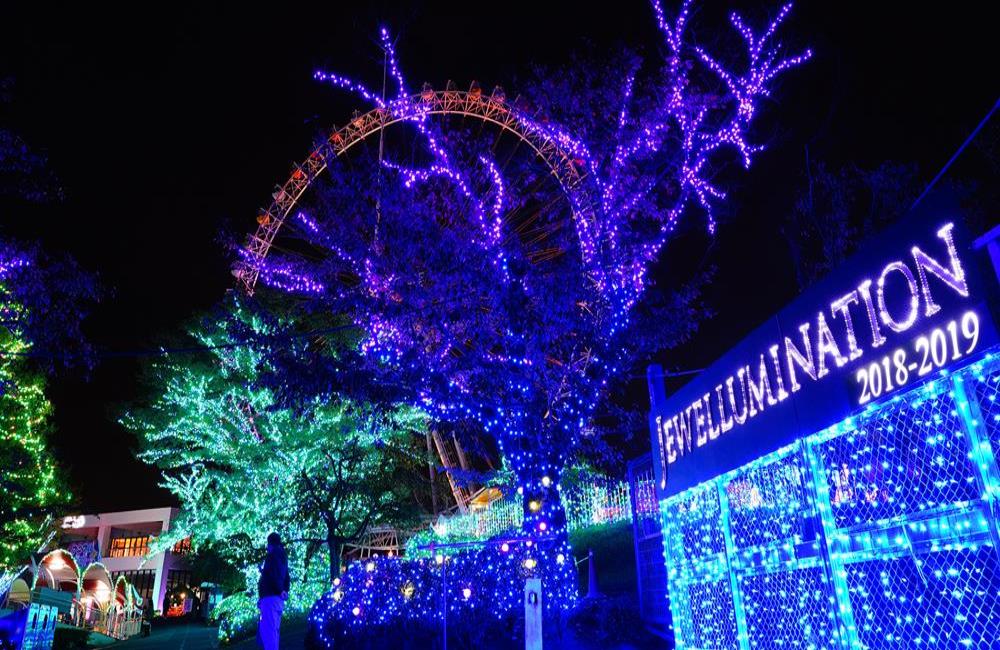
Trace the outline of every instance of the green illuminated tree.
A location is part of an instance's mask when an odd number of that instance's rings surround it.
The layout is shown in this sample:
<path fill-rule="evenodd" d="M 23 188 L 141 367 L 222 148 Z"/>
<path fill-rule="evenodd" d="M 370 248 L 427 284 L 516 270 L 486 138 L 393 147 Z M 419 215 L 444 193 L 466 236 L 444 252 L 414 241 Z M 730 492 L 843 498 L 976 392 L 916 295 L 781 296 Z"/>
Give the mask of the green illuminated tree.
<path fill-rule="evenodd" d="M 0 284 L 0 312 L 3 316 L 0 326 L 0 469 L 0 575 L 7 571 L 18 569 L 46 540 L 50 521 L 55 509 L 68 501 L 68 493 L 64 488 L 46 440 L 47 421 L 52 408 L 44 393 L 45 383 L 43 376 L 29 368 L 24 354 L 32 347 L 16 324 L 22 321 L 23 307 L 13 300 L 6 289 Z"/>
<path fill-rule="evenodd" d="M 206 322 L 190 333 L 207 354 L 172 357 L 153 368 L 155 397 L 151 405 L 126 416 L 123 423 L 139 435 L 143 446 L 141 457 L 162 470 L 164 486 L 180 498 L 182 518 L 159 543 L 162 547 L 188 534 L 196 545 L 210 544 L 237 566 L 253 567 L 268 533 L 276 529 L 289 542 L 293 573 L 301 571 L 327 545 L 331 577 L 338 574 L 341 546 L 359 538 L 368 527 L 408 518 L 413 500 L 408 467 L 425 460 L 412 449 L 425 425 L 425 415 L 413 409 L 383 410 L 346 400 L 314 400 L 291 407 L 279 404 L 275 388 L 260 385 L 258 378 L 267 368 L 266 354 L 252 346 L 233 343 L 232 328 L 242 326 L 265 336 L 274 330 L 263 318 L 233 306 L 233 313 Z"/>

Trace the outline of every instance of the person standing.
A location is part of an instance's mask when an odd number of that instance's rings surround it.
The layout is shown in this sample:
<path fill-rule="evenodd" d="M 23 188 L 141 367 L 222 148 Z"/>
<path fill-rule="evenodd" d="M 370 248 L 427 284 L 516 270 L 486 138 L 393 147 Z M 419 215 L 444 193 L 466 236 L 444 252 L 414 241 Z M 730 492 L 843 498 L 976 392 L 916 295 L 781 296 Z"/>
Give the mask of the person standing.
<path fill-rule="evenodd" d="M 290 580 L 286 553 L 279 534 L 273 531 L 267 538 L 267 553 L 258 584 L 258 607 L 260 614 L 258 629 L 258 645 L 265 650 L 278 650 L 280 623 L 285 600 L 287 599 L 290 586 Z"/>

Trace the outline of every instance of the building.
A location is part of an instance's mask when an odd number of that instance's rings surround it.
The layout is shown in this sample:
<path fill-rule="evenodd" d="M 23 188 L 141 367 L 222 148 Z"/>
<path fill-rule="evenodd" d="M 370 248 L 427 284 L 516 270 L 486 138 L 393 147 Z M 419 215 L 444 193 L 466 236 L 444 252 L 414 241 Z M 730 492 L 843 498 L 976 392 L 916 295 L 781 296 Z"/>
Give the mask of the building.
<path fill-rule="evenodd" d="M 164 600 L 167 593 L 188 586 L 192 577 L 184 556 L 191 548 L 188 540 L 180 542 L 170 551 L 158 553 L 147 558 L 151 538 L 167 531 L 179 512 L 177 508 L 154 508 L 149 509 L 70 516 L 63 517 L 59 538 L 53 542 L 53 547 L 66 550 L 72 557 L 79 570 L 95 564 L 102 565 L 112 585 L 122 577 L 134 588 L 147 607 L 151 605 L 154 611 L 164 612 Z M 54 588 L 59 589 L 59 580 L 54 578 Z"/>
<path fill-rule="evenodd" d="M 852 259 L 779 312 L 669 398 L 659 368 L 650 367 L 652 466 L 659 512 L 672 634 L 677 648 L 886 648 L 893 647 L 994 648 L 1000 635 L 1000 463 L 1000 349 L 997 329 L 1000 227 L 977 239 L 964 230 L 957 205 L 937 196 L 882 235 L 865 244 Z"/>

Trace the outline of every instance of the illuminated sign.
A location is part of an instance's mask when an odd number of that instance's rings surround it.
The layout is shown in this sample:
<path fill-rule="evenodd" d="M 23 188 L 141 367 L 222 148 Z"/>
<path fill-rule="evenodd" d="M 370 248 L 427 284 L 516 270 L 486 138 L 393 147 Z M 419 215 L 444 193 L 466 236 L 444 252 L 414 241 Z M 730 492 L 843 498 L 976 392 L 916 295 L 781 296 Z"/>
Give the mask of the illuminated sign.
<path fill-rule="evenodd" d="M 62 523 L 62 528 L 67 529 L 75 529 L 83 527 L 85 524 L 85 516 L 81 515 L 77 516 L 65 516 Z"/>
<path fill-rule="evenodd" d="M 915 228 L 911 221 L 866 250 L 840 272 L 829 277 L 755 331 L 748 338 L 668 400 L 652 378 L 650 424 L 658 487 L 665 490 L 668 471 L 684 470 L 678 489 L 708 478 L 811 433 L 848 415 L 851 411 L 961 361 L 997 338 L 995 328 L 971 277 L 975 275 L 968 246 L 957 246 L 955 221 L 926 219 Z"/>
<path fill-rule="evenodd" d="M 910 347 L 915 355 L 909 356 L 907 347 L 900 347 L 867 366 L 860 368 L 855 377 L 862 387 L 858 403 L 863 404 L 906 385 L 911 379 L 922 377 L 970 354 L 975 350 L 979 339 L 980 328 L 979 317 L 974 311 L 968 311 L 958 320 L 951 320 L 944 328 L 938 327 L 916 338 Z"/>

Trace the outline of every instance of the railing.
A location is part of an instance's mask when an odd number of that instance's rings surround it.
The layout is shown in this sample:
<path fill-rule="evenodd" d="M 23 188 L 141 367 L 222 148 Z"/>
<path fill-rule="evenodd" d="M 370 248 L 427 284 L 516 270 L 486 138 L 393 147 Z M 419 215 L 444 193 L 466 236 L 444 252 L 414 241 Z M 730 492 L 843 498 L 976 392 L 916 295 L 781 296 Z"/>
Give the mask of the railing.
<path fill-rule="evenodd" d="M 142 615 L 142 609 L 124 607 L 117 605 L 94 605 L 91 599 L 84 603 L 74 598 L 69 618 L 74 626 L 81 628 L 95 631 L 120 640 L 124 640 L 138 633 L 141 627 Z"/>
<path fill-rule="evenodd" d="M 522 526 L 523 506 L 519 495 L 512 493 L 491 502 L 484 508 L 447 516 L 441 515 L 427 530 L 417 534 L 406 543 L 407 556 L 423 555 L 419 547 L 432 543 L 458 543 L 489 539 L 509 532 Z M 627 482 L 596 478 L 568 487 L 563 493 L 563 505 L 566 513 L 568 530 L 572 531 L 593 526 L 629 520 L 631 516 L 629 487 Z"/>

